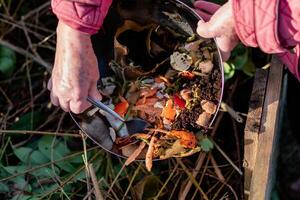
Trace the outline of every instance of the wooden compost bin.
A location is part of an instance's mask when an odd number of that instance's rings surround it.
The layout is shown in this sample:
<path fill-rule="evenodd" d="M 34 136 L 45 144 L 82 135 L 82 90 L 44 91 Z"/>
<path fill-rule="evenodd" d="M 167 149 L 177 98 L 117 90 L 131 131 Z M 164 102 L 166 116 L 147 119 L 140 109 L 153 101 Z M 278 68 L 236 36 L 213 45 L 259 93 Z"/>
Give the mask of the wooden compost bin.
<path fill-rule="evenodd" d="M 284 76 L 284 67 L 277 57 L 273 56 L 269 69 L 258 69 L 255 75 L 253 88 L 251 98 L 249 104 L 249 110 L 245 128 L 244 141 L 244 160 L 243 164 L 245 172 L 244 186 L 245 190 L 245 199 L 252 200 L 270 200 L 272 190 L 276 176 L 275 172 L 276 170 L 278 143 L 281 121 L 283 110 L 283 106 L 286 95 L 287 81 L 287 74 Z"/>

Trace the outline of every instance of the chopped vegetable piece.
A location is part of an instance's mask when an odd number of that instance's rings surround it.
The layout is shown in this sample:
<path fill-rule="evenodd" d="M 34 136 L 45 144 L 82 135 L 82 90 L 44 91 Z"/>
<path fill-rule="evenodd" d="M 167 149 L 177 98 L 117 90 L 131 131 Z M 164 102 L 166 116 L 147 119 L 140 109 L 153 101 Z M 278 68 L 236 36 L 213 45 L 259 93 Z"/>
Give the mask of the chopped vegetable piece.
<path fill-rule="evenodd" d="M 204 112 L 200 114 L 196 122 L 196 124 L 200 125 L 198 126 L 206 127 L 208 126 L 211 118 L 211 114 Z"/>
<path fill-rule="evenodd" d="M 180 95 L 185 101 L 189 101 L 191 99 L 191 95 L 192 91 L 189 89 L 184 89 L 180 91 Z"/>
<path fill-rule="evenodd" d="M 184 109 L 186 104 L 185 100 L 182 99 L 177 95 L 175 93 L 174 97 L 174 101 L 175 105 L 179 106 L 181 109 Z"/>
<path fill-rule="evenodd" d="M 120 116 L 124 117 L 126 114 L 128 110 L 129 104 L 126 100 L 125 102 L 121 102 L 116 105 L 115 106 L 114 111 L 120 115 Z"/>
<path fill-rule="evenodd" d="M 162 117 L 167 119 L 168 120 L 173 121 L 175 119 L 176 113 L 176 109 L 174 107 L 173 100 L 171 99 L 169 99 L 166 104 L 166 105 L 162 111 L 161 117 L 162 115 Z"/>
<path fill-rule="evenodd" d="M 191 72 L 188 71 L 184 71 L 180 73 L 180 77 L 181 76 L 189 80 L 191 80 L 195 78 L 195 74 Z"/>
<path fill-rule="evenodd" d="M 170 63 L 173 68 L 178 71 L 184 71 L 188 70 L 191 66 L 193 62 L 192 58 L 187 54 L 185 53 L 180 53 L 176 51 L 176 52 L 173 53 L 170 58 Z"/>
<path fill-rule="evenodd" d="M 201 102 L 201 106 L 205 111 L 206 112 L 210 114 L 214 114 L 215 113 L 217 109 L 217 105 L 210 101 L 206 100 L 202 100 Z"/>
<path fill-rule="evenodd" d="M 213 64 L 211 60 L 205 60 L 207 61 L 203 61 L 198 64 L 198 68 L 200 69 L 202 73 L 207 74 L 211 72 L 213 68 Z"/>

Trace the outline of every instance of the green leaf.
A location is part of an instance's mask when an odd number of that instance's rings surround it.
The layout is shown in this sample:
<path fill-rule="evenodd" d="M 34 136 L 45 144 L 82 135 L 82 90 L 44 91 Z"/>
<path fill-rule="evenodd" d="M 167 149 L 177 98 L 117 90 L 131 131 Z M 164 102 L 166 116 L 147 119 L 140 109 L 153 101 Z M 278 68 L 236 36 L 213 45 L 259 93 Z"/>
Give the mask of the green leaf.
<path fill-rule="evenodd" d="M 66 144 L 61 141 L 57 140 L 52 149 L 52 142 L 54 138 L 50 136 L 44 136 L 39 140 L 38 147 L 40 151 L 40 152 L 50 160 L 51 160 L 51 153 L 53 153 L 53 160 L 58 160 L 70 154 L 70 150 L 68 148 Z M 75 171 L 75 167 L 68 161 L 60 161 L 62 162 L 57 162 L 56 165 L 61 169 L 68 172 L 73 172 Z M 51 152 L 51 148 L 52 150 L 54 152 Z"/>
<path fill-rule="evenodd" d="M 157 176 L 151 175 L 149 176 L 147 176 L 140 181 L 134 186 L 134 190 L 136 195 L 138 198 L 138 199 L 149 200 L 154 198 L 152 197 L 155 197 L 160 189 L 160 180 Z"/>
<path fill-rule="evenodd" d="M 225 80 L 227 80 L 233 77 L 235 73 L 235 67 L 232 63 L 228 62 L 224 62 L 223 65 L 224 66 L 224 70 Z"/>
<path fill-rule="evenodd" d="M 39 178 L 46 178 L 55 177 L 55 174 L 59 174 L 59 169 L 56 167 L 54 167 L 55 172 L 54 170 L 53 172 L 53 169 L 50 167 L 45 167 L 38 169 L 31 172 L 29 173 L 32 175 Z"/>
<path fill-rule="evenodd" d="M 9 48 L 2 46 L 0 46 L 0 72 L 6 77 L 7 77 L 11 76 L 16 66 L 16 56 L 14 51 Z"/>
<path fill-rule="evenodd" d="M 19 147 L 21 148 L 14 149 L 14 152 L 17 157 L 24 163 L 31 164 L 41 164 L 51 161 L 39 151 L 31 149 L 32 148 L 24 147 Z"/>
<path fill-rule="evenodd" d="M 40 124 L 40 123 L 44 121 L 45 117 L 45 115 L 41 112 L 38 111 L 34 112 L 30 112 L 25 114 L 16 122 L 9 128 L 12 130 L 33 130 L 37 128 Z"/>
<path fill-rule="evenodd" d="M 0 183 L 0 193 L 5 193 L 10 191 L 9 187 L 5 184 L 1 182 Z"/>
<path fill-rule="evenodd" d="M 245 65 L 242 70 L 245 74 L 251 77 L 253 77 L 255 73 L 256 69 L 255 65 L 254 64 L 251 60 L 248 60 L 248 61 Z"/>
<path fill-rule="evenodd" d="M 208 152 L 213 149 L 214 146 L 213 143 L 209 138 L 205 137 L 199 141 L 199 145 L 200 145 L 203 151 Z"/>
<path fill-rule="evenodd" d="M 25 165 L 22 165 L 18 166 L 9 166 L 3 167 L 8 173 L 12 175 L 24 172 L 28 167 Z"/>
<path fill-rule="evenodd" d="M 32 189 L 30 184 L 25 180 L 25 176 L 23 175 L 19 175 L 21 176 L 16 177 L 10 180 L 14 182 L 14 187 L 18 190 L 26 192 L 31 192 L 31 188 Z"/>
<path fill-rule="evenodd" d="M 242 70 L 245 64 L 246 64 L 248 60 L 248 56 L 249 54 L 248 49 L 241 45 L 238 45 L 233 52 L 233 54 L 232 54 L 230 62 L 235 66 L 235 69 L 240 70 Z"/>
<path fill-rule="evenodd" d="M 15 196 L 11 199 L 9 200 L 35 200 L 39 199 L 33 196 L 22 194 L 20 194 Z"/>
<path fill-rule="evenodd" d="M 40 187 L 33 188 L 32 191 L 35 195 L 36 196 L 41 194 L 46 193 L 53 190 L 54 189 L 59 187 L 60 186 L 56 183 L 52 184 L 46 184 Z"/>

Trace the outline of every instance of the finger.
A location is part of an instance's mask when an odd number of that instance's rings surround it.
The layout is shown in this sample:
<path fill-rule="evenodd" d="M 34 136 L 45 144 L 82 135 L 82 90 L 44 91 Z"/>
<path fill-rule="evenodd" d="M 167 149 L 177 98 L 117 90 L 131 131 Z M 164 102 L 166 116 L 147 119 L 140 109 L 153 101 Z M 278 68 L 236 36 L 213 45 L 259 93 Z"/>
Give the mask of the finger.
<path fill-rule="evenodd" d="M 198 23 L 197 32 L 201 37 L 208 38 L 212 38 L 217 36 L 217 32 L 215 32 L 212 28 L 210 23 L 209 22 L 205 22 L 200 20 Z"/>
<path fill-rule="evenodd" d="M 78 91 L 77 94 L 74 94 L 72 100 L 70 102 L 70 109 L 73 113 L 78 114 L 79 114 L 85 111 L 91 105 L 87 102 L 86 98 L 87 100 L 88 91 Z"/>
<path fill-rule="evenodd" d="M 62 110 L 66 111 L 64 112 L 69 112 L 70 110 L 70 104 L 69 106 L 70 103 L 71 102 L 63 99 L 59 99 L 59 104 Z"/>
<path fill-rule="evenodd" d="M 206 12 L 196 9 L 198 10 L 195 10 L 199 16 L 201 16 L 202 19 L 206 22 L 210 20 L 211 16 L 212 15 L 206 13 Z"/>
<path fill-rule="evenodd" d="M 56 106 L 59 106 L 59 101 L 57 96 L 52 93 L 54 92 L 51 92 L 50 95 L 51 103 Z"/>
<path fill-rule="evenodd" d="M 195 8 L 203 10 L 210 14 L 214 14 L 220 7 L 220 5 L 210 2 L 204 1 L 196 1 L 194 4 Z"/>
<path fill-rule="evenodd" d="M 50 92 L 52 89 L 52 79 L 51 77 L 48 81 L 47 86 L 47 88 Z"/>
<path fill-rule="evenodd" d="M 90 107 L 90 106 L 86 99 L 83 99 L 81 100 L 74 101 L 73 99 L 70 103 L 70 109 L 73 113 L 78 114 L 82 113 L 83 112 L 88 108 Z"/>

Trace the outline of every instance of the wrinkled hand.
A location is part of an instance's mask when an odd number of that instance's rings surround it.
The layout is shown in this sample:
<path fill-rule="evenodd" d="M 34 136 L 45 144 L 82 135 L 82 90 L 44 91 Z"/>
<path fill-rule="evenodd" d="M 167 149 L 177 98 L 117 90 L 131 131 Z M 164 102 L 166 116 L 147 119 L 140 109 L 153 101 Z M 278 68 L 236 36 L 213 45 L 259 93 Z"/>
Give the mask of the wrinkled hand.
<path fill-rule="evenodd" d="M 238 44 L 239 40 L 235 30 L 234 23 L 234 18 L 233 13 L 232 4 L 231 0 L 230 0 L 222 6 L 212 3 L 203 1 L 196 1 L 194 4 L 196 11 L 206 22 L 200 21 L 198 22 L 198 26 L 197 31 L 199 35 L 205 38 L 211 38 L 215 37 L 218 45 L 220 49 L 222 56 L 224 62 L 230 57 L 230 53 L 234 47 Z"/>
<path fill-rule="evenodd" d="M 57 28 L 57 42 L 55 60 L 51 78 L 48 83 L 48 88 L 51 92 L 50 96 L 52 104 L 59 106 L 66 112 L 71 111 L 77 114 L 83 112 L 91 105 L 86 101 L 88 94 L 96 99 L 101 99 L 101 96 L 97 89 L 97 82 L 99 75 L 97 60 L 93 50 L 91 40 L 89 35 L 80 32 L 69 27 L 62 22 L 59 22 Z"/>

